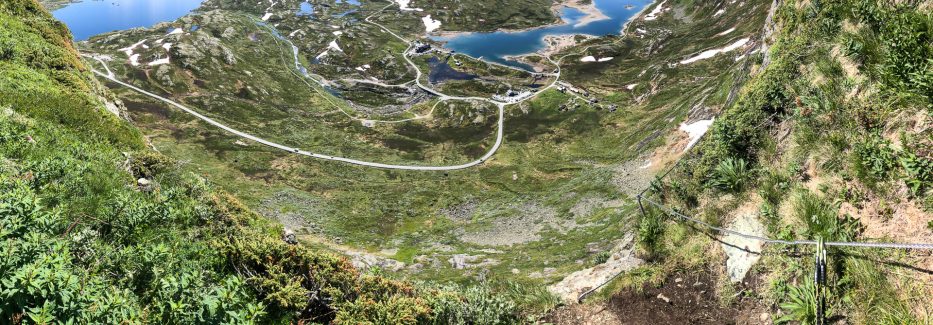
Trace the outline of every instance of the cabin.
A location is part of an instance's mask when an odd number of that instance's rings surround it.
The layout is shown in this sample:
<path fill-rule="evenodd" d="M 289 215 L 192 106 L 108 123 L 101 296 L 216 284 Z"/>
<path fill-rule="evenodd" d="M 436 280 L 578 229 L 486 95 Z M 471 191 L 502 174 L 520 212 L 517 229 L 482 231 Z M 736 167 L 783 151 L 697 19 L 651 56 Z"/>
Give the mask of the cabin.
<path fill-rule="evenodd" d="M 431 50 L 431 48 L 432 48 L 430 44 L 420 43 L 415 43 L 415 52 L 419 54 L 423 54 Z"/>

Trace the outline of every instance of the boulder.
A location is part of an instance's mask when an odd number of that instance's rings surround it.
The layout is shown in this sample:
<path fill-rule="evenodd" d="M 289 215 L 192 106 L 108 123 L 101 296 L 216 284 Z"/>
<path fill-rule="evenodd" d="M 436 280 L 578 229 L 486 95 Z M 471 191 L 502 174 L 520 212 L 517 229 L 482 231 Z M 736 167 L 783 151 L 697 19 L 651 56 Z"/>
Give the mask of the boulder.
<path fill-rule="evenodd" d="M 295 233 L 291 229 L 287 228 L 284 228 L 283 241 L 284 241 L 289 244 L 293 245 L 298 244 Z"/>

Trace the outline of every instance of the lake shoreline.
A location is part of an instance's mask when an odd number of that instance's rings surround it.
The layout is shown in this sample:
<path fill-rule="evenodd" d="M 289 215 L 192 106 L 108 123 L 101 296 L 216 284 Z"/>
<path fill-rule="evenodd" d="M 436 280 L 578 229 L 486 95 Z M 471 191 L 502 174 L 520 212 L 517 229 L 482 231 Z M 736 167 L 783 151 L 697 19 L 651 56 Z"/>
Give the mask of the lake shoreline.
<path fill-rule="evenodd" d="M 440 43 L 442 47 L 462 53 L 467 52 L 475 57 L 482 57 L 486 60 L 514 66 L 518 64 L 528 65 L 513 59 L 529 56 L 539 56 L 548 57 L 556 55 L 567 49 L 577 45 L 584 40 L 605 35 L 624 35 L 630 21 L 643 17 L 646 9 L 652 6 L 656 1 L 632 0 L 629 4 L 616 0 L 593 0 L 583 3 L 587 0 L 561 0 L 555 2 L 551 8 L 555 13 L 560 13 L 561 22 L 516 30 L 503 30 L 492 32 L 456 32 L 446 31 L 427 34 L 432 39 Z"/>
<path fill-rule="evenodd" d="M 596 21 L 610 19 L 610 17 L 606 15 L 596 7 L 593 0 L 588 4 L 580 4 L 579 2 L 584 0 L 562 0 L 552 5 L 551 10 L 558 18 L 556 22 L 536 26 L 517 29 L 502 29 L 491 32 L 461 31 L 451 31 L 443 30 L 426 33 L 426 35 L 433 36 L 438 38 L 447 39 L 478 33 L 492 33 L 496 32 L 511 33 L 518 33 L 551 27 L 556 27 L 570 24 L 571 22 L 564 19 L 561 10 L 563 8 L 573 8 L 585 14 L 586 15 L 575 22 L 575 25 L 580 26 Z"/>
<path fill-rule="evenodd" d="M 55 10 L 49 10 L 52 16 L 66 25 L 70 31 L 75 42 L 85 41 L 94 36 L 115 31 L 122 31 L 137 28 L 149 28 L 158 24 L 174 21 L 191 13 L 202 5 L 203 0 L 110 0 L 106 1 L 92 0 L 64 0 L 46 3 Z"/>
<path fill-rule="evenodd" d="M 595 5 L 595 1 L 589 0 L 589 3 L 581 3 L 585 0 L 564 0 L 556 3 L 552 7 L 552 11 L 559 15 L 562 8 L 575 8 L 586 15 L 575 22 L 575 26 L 580 26 L 588 24 L 592 22 L 611 18 L 604 13 Z"/>

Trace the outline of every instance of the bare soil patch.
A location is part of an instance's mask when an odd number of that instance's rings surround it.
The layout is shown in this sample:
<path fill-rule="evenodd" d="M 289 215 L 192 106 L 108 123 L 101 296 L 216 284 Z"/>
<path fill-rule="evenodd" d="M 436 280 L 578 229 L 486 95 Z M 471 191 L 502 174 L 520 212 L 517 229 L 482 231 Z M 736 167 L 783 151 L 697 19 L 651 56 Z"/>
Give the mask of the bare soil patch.
<path fill-rule="evenodd" d="M 543 321 L 558 324 L 736 324 L 770 324 L 770 316 L 757 306 L 756 300 L 739 295 L 733 304 L 721 307 L 716 290 L 717 276 L 706 270 L 700 271 L 682 271 L 669 276 L 659 288 L 646 284 L 638 290 L 624 290 L 612 296 L 607 303 L 562 306 L 543 319 Z M 753 288 L 756 277 L 750 276 L 747 286 Z"/>

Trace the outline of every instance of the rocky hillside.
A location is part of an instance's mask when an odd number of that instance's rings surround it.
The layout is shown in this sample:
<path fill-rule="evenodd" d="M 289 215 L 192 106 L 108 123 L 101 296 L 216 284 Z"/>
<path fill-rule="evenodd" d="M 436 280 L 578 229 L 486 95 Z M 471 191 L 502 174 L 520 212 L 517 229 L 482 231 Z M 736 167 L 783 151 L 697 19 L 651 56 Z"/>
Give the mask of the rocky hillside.
<path fill-rule="evenodd" d="M 71 323 L 169 323 L 174 324 L 267 323 L 511 323 L 521 316 L 510 295 L 484 287 L 459 288 L 455 286 L 436 288 L 414 285 L 355 269 L 347 260 L 297 245 L 277 226 L 256 215 L 233 197 L 217 189 L 197 175 L 180 171 L 177 162 L 147 148 L 137 128 L 120 118 L 121 106 L 108 99 L 112 96 L 92 78 L 73 47 L 70 32 L 33 0 L 12 0 L 0 2 L 0 243 L 0 323 L 24 324 Z M 511 294 L 523 294 L 522 288 L 512 288 Z"/>

